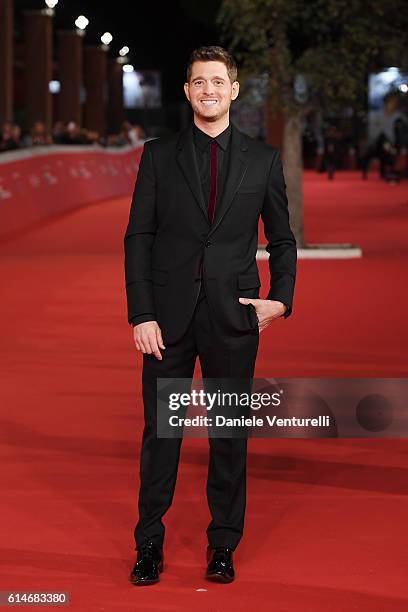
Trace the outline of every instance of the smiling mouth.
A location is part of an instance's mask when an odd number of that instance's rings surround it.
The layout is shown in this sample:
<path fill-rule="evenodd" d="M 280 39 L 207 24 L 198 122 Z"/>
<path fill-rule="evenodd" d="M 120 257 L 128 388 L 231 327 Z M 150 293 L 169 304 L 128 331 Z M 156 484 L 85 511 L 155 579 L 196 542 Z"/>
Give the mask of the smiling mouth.
<path fill-rule="evenodd" d="M 204 99 L 199 101 L 206 106 L 211 106 L 216 104 L 217 102 L 217 100 L 212 100 L 210 99 L 206 100 Z"/>

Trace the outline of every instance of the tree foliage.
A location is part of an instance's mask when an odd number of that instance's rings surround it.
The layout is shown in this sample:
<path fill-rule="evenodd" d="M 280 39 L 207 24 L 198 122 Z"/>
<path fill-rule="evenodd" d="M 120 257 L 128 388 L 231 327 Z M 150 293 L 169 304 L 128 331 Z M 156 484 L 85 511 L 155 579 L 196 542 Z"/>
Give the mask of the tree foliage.
<path fill-rule="evenodd" d="M 223 0 L 217 18 L 221 30 L 223 42 L 234 54 L 241 66 L 241 78 L 256 73 L 268 73 L 269 100 L 271 107 L 281 108 L 290 113 L 298 113 L 305 106 L 296 98 L 293 85 L 298 74 L 306 77 L 310 95 L 309 100 L 314 106 L 334 110 L 349 105 L 362 106 L 366 97 L 367 76 L 369 72 L 388 66 L 398 66 L 406 70 L 408 63 L 408 48 L 406 41 L 408 26 L 408 5 L 397 0 Z"/>

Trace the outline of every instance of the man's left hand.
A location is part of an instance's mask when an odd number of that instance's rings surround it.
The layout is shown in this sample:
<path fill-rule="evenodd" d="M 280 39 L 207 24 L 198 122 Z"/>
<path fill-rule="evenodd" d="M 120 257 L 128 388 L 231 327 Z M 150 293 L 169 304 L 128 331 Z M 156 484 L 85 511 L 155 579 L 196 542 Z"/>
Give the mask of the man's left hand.
<path fill-rule="evenodd" d="M 260 332 L 266 328 L 273 320 L 281 317 L 286 311 L 287 307 L 282 302 L 273 300 L 255 299 L 240 297 L 239 302 L 245 305 L 252 304 L 255 308 L 258 319 L 258 326 Z"/>

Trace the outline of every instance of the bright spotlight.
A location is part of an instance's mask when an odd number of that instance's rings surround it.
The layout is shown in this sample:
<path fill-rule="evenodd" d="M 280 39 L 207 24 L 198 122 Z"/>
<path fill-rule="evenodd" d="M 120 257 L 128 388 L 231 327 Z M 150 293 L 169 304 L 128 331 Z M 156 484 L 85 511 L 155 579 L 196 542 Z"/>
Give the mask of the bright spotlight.
<path fill-rule="evenodd" d="M 89 21 L 84 15 L 80 15 L 75 21 L 75 24 L 79 30 L 85 30 L 89 23 Z"/>
<path fill-rule="evenodd" d="M 55 94 L 61 93 L 60 92 L 61 88 L 60 83 L 61 82 L 57 80 L 53 80 L 49 82 L 49 89 L 50 93 Z"/>
<path fill-rule="evenodd" d="M 130 64 L 127 64 L 123 65 L 123 71 L 126 73 L 130 73 L 134 71 L 134 66 Z"/>
<path fill-rule="evenodd" d="M 408 84 L 406 83 L 402 83 L 399 87 L 400 91 L 404 93 L 407 93 L 408 91 Z"/>
<path fill-rule="evenodd" d="M 108 45 L 112 42 L 113 38 L 111 34 L 112 33 L 106 32 L 101 36 L 101 41 L 104 45 Z"/>
<path fill-rule="evenodd" d="M 126 56 L 129 52 L 129 47 L 127 46 L 125 46 L 121 48 L 119 52 L 119 55 L 123 57 L 124 56 Z"/>
<path fill-rule="evenodd" d="M 58 3 L 58 0 L 45 0 L 45 3 L 48 8 L 53 9 L 55 8 Z"/>

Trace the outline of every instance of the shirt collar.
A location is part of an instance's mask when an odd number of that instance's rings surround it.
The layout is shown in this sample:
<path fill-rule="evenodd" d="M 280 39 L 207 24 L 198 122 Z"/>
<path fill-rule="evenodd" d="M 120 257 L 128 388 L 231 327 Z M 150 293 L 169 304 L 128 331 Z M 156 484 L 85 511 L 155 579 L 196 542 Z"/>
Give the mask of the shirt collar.
<path fill-rule="evenodd" d="M 221 148 L 225 151 L 229 144 L 231 132 L 231 123 L 229 123 L 228 127 L 214 138 L 210 136 L 197 127 L 193 121 L 193 135 L 195 143 L 200 149 L 204 151 L 211 141 L 215 140 L 219 146 Z"/>

